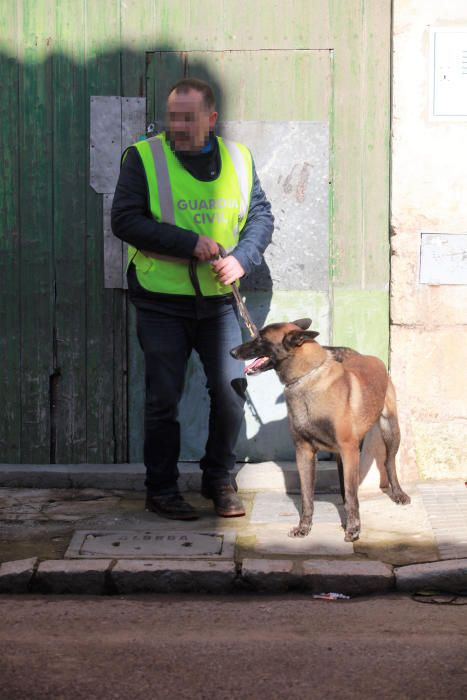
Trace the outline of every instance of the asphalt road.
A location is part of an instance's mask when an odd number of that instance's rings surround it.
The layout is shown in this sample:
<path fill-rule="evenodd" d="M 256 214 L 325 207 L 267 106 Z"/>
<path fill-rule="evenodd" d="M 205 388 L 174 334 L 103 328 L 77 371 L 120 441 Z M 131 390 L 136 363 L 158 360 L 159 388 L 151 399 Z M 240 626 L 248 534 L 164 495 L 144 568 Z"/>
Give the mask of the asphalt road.
<path fill-rule="evenodd" d="M 279 698 L 374 699 L 463 699 L 467 697 L 467 605 L 426 605 L 400 595 L 332 602 L 312 600 L 309 596 L 238 596 L 234 597 L 152 596 L 101 598 L 66 596 L 0 596 L 0 700 L 82 700 L 185 699 Z"/>

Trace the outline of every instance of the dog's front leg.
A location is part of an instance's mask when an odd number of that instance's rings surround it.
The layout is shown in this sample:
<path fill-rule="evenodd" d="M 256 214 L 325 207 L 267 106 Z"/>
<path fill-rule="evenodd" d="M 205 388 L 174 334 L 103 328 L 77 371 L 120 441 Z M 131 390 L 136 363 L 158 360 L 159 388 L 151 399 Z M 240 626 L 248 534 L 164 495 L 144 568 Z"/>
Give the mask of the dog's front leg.
<path fill-rule="evenodd" d="M 293 528 L 289 533 L 289 537 L 303 537 L 309 534 L 312 522 L 314 494 L 316 471 L 316 452 L 310 444 L 302 440 L 296 443 L 296 461 L 299 475 L 301 491 L 301 514 L 298 526 Z"/>
<path fill-rule="evenodd" d="M 341 447 L 340 452 L 342 458 L 343 466 L 344 485 L 345 497 L 344 505 L 347 517 L 345 532 L 345 541 L 351 542 L 359 539 L 360 529 L 360 523 L 358 493 L 360 452 L 358 443 L 345 445 Z"/>

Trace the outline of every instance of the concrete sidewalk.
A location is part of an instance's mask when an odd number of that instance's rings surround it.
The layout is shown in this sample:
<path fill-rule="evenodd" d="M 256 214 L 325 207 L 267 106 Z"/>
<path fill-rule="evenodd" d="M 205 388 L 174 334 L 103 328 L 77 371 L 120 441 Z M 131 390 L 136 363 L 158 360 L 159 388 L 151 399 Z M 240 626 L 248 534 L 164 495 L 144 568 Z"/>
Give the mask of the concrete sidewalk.
<path fill-rule="evenodd" d="M 313 593 L 333 592 L 355 595 L 397 590 L 404 591 L 437 590 L 467 594 L 467 488 L 462 480 L 412 483 L 404 486 L 413 501 L 407 506 L 398 506 L 370 480 L 360 490 L 362 534 L 356 543 L 344 543 L 344 515 L 334 463 L 320 462 L 312 533 L 306 538 L 290 538 L 287 533 L 298 520 L 298 480 L 294 464 L 272 463 L 238 465 L 237 481 L 248 510 L 244 518 L 223 519 L 216 516 L 210 502 L 199 496 L 200 474 L 197 465 L 182 463 L 180 484 L 190 502 L 200 511 L 200 520 L 189 522 L 169 521 L 144 511 L 143 465 L 0 465 L 0 592 L 36 592 L 102 594 L 121 594 L 141 592 L 208 591 L 218 592 L 258 590 L 270 591 L 307 590 Z"/>

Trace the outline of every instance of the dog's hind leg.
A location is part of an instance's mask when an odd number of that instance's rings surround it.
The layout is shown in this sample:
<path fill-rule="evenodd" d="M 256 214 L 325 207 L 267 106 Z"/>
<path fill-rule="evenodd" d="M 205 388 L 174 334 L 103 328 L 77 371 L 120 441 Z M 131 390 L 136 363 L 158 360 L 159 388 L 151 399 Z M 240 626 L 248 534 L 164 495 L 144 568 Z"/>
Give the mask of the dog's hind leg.
<path fill-rule="evenodd" d="M 296 451 L 296 461 L 299 475 L 301 491 L 301 513 L 299 523 L 297 527 L 292 528 L 289 533 L 289 537 L 303 537 L 309 534 L 311 528 L 314 504 L 314 493 L 316 474 L 316 452 L 310 444 L 302 440 L 295 443 Z"/>
<path fill-rule="evenodd" d="M 391 488 L 390 496 L 393 501 L 399 504 L 406 504 L 410 503 L 410 498 L 402 489 L 399 483 L 396 470 L 395 458 L 400 444 L 400 433 L 397 415 L 396 399 L 394 387 L 390 379 L 389 380 L 383 411 L 378 422 L 386 449 L 386 453 L 385 466 L 389 483 Z"/>
<path fill-rule="evenodd" d="M 343 463 L 340 454 L 337 454 L 336 457 L 337 468 L 338 472 L 339 484 L 340 491 L 342 498 L 344 504 L 345 502 L 345 489 L 344 478 Z"/>
<path fill-rule="evenodd" d="M 347 517 L 345 532 L 345 541 L 354 541 L 359 538 L 360 530 L 360 523 L 358 493 L 360 453 L 358 443 L 349 443 L 340 446 L 340 454 L 342 458 L 343 465 L 344 487 L 344 505 Z"/>

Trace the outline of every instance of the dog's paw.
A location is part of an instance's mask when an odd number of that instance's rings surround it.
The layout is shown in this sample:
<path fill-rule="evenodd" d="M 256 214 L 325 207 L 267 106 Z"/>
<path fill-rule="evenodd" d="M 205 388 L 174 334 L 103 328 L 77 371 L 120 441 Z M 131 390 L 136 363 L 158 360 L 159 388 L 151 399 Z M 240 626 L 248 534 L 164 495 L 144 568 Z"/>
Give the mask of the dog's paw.
<path fill-rule="evenodd" d="M 410 504 L 411 500 L 411 499 L 406 493 L 401 490 L 399 491 L 393 492 L 389 495 L 391 495 L 391 499 L 397 504 L 405 505 Z"/>
<path fill-rule="evenodd" d="M 355 516 L 349 516 L 346 523 L 345 532 L 345 536 L 344 538 L 346 542 L 351 542 L 355 541 L 359 539 L 361 525 L 359 517 Z"/>
<path fill-rule="evenodd" d="M 305 524 L 307 523 L 303 524 L 299 524 L 298 526 L 291 529 L 288 534 L 289 537 L 304 537 L 308 535 L 311 530 L 311 524 Z"/>
<path fill-rule="evenodd" d="M 358 540 L 360 535 L 360 529 L 359 527 L 355 527 L 353 528 L 349 528 L 345 530 L 345 535 L 344 540 L 347 542 L 352 542 Z"/>

